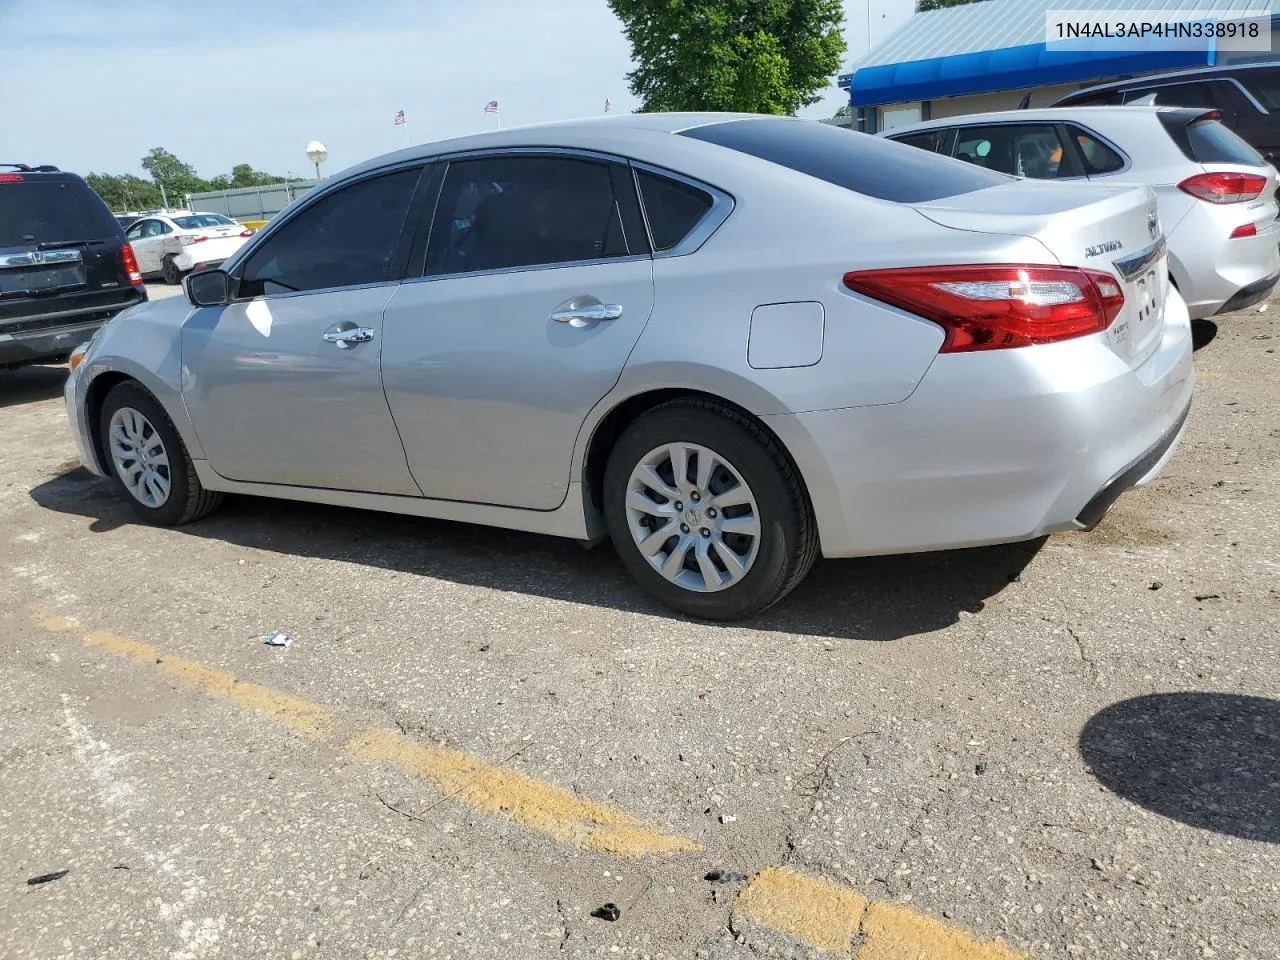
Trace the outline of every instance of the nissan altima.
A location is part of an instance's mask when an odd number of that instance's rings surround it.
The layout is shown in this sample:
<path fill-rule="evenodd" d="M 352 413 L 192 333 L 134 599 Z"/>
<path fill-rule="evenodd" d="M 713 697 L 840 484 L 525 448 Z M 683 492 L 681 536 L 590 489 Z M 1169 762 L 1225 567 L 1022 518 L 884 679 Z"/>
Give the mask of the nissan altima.
<path fill-rule="evenodd" d="M 1014 541 L 1094 526 L 1124 489 L 1150 481 L 1175 452 L 1193 389 L 1189 313 L 1169 281 L 1165 245 L 1150 188 L 1026 182 L 915 148 L 806 121 L 746 115 L 653 113 L 506 130 L 406 149 L 344 171 L 278 217 L 221 266 L 185 278 L 186 297 L 141 303 L 113 320 L 74 355 L 65 400 L 85 468 L 111 478 L 144 521 L 171 526 L 202 518 L 228 493 L 286 498 L 507 527 L 590 542 L 610 538 L 627 570 L 656 599 L 688 615 L 725 620 L 759 613 L 794 589 L 816 559 L 940 549 Z"/>

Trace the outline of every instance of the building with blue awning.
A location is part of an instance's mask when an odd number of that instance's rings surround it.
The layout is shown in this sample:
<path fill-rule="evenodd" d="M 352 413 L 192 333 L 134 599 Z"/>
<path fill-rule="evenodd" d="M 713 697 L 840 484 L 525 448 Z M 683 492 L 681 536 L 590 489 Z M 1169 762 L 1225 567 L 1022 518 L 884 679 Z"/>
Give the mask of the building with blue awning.
<path fill-rule="evenodd" d="M 1062 9 L 1096 10 L 1109 21 L 1122 18 L 1125 11 L 1192 10 L 1199 12 L 1273 12 L 1273 0 L 983 0 L 966 5 L 916 14 L 854 64 L 850 72 L 840 77 L 841 87 L 848 89 L 858 128 L 870 133 L 927 119 L 1014 108 L 1027 96 L 1034 105 L 1046 105 L 1081 87 L 1135 75 L 1275 57 L 1274 52 L 1219 52 L 1209 40 L 1199 49 L 1176 49 L 1154 40 L 1139 50 L 1100 45 L 1095 49 L 1062 49 L 1046 45 L 1046 13 Z M 1273 16 L 1272 51 L 1280 17 Z"/>

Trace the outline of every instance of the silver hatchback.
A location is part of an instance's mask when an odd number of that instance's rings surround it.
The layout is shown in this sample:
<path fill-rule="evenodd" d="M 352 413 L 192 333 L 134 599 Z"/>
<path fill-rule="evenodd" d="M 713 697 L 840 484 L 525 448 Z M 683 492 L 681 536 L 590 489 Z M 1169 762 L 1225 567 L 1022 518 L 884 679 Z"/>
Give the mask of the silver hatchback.
<path fill-rule="evenodd" d="M 1095 525 L 1122 490 L 1151 479 L 1173 454 L 1192 396 L 1190 320 L 1171 284 L 1150 189 L 1035 185 L 897 144 L 804 121 L 771 117 L 663 114 L 619 117 L 512 130 L 419 147 L 368 162 L 332 179 L 276 219 L 223 266 L 186 278 L 186 297 L 154 302 L 124 313 L 74 356 L 66 403 L 86 468 L 113 478 L 138 514 L 154 524 L 182 524 L 208 513 L 226 492 L 279 497 L 495 525 L 594 542 L 610 537 L 627 569 L 660 601 L 695 617 L 734 618 L 764 610 L 798 584 L 819 554 L 840 557 L 1015 541 Z"/>

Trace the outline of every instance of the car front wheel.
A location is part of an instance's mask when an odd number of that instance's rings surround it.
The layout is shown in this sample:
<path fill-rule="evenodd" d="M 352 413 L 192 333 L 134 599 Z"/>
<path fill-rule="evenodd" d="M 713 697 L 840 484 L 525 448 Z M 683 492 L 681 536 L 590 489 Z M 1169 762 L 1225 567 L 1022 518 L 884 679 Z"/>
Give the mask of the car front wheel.
<path fill-rule="evenodd" d="M 626 568 L 653 597 L 680 612 L 705 619 L 728 620 L 751 616 L 776 603 L 798 584 L 815 561 L 818 548 L 816 524 L 798 472 L 776 440 L 758 424 L 727 405 L 691 397 L 664 404 L 642 415 L 624 431 L 611 453 L 604 478 L 604 513 L 611 537 Z"/>
<path fill-rule="evenodd" d="M 205 490 L 199 480 L 185 446 L 160 404 L 143 388 L 133 383 L 122 383 L 111 389 L 104 401 L 100 415 L 100 436 L 108 467 L 116 483 L 123 489 L 135 513 L 148 523 L 164 526 L 180 525 L 202 517 L 216 508 L 222 500 L 222 493 Z"/>

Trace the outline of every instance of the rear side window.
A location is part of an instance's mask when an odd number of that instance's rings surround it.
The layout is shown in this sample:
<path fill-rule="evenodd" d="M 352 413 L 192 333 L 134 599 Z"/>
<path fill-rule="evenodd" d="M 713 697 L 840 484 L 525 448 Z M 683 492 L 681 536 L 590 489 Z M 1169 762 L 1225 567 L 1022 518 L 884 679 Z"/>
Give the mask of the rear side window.
<path fill-rule="evenodd" d="M 1078 144 L 1085 168 L 1086 174 L 1101 175 L 1117 172 L 1125 166 L 1125 159 L 1115 150 L 1089 133 L 1078 127 L 1070 127 L 1070 132 Z"/>
<path fill-rule="evenodd" d="M 636 170 L 636 177 L 653 244 L 653 249 L 660 252 L 672 249 L 684 239 L 713 206 L 713 197 L 705 191 L 688 184 L 643 170 Z"/>
<path fill-rule="evenodd" d="M 627 255 L 628 251 L 613 174 L 617 165 L 571 157 L 510 155 L 450 162 L 438 202 L 427 255 L 427 274 L 432 275 L 530 267 L 539 265 L 580 262 Z"/>
<path fill-rule="evenodd" d="M 1052 179 L 1080 176 L 1073 157 L 1063 147 L 1056 124 L 1044 124 L 1004 124 L 964 128 L 959 131 L 955 154 L 956 158 L 987 169 L 1015 176 L 1036 179 Z"/>
<path fill-rule="evenodd" d="M 392 279 L 393 260 L 407 211 L 421 171 L 415 167 L 364 180 L 335 190 L 307 207 L 270 235 L 248 259 L 242 277 L 239 296 L 246 297 L 376 283 Z"/>
<path fill-rule="evenodd" d="M 711 124 L 684 131 L 681 135 L 736 150 L 874 198 L 903 203 L 920 203 L 968 193 L 1008 182 L 1004 175 L 955 163 L 949 159 L 888 140 L 808 121 L 783 118 L 761 118 Z"/>
<path fill-rule="evenodd" d="M 1220 105 L 1213 83 L 1207 82 L 1197 82 L 1195 83 L 1176 84 L 1152 89 L 1129 91 L 1126 96 L 1126 102 L 1134 100 L 1151 93 L 1155 93 L 1155 103 L 1159 105 L 1212 108 Z"/>
<path fill-rule="evenodd" d="M 1256 166 L 1264 166 L 1265 162 L 1261 155 L 1236 134 L 1217 120 L 1188 120 L 1188 116 L 1180 112 L 1160 113 L 1160 120 L 1182 152 L 1189 159 L 1198 163 L 1217 163 Z"/>
<path fill-rule="evenodd" d="M 122 230 L 101 199 L 83 181 L 38 179 L 28 176 L 20 180 L 0 182 L 0 246 L 71 241 L 113 239 L 122 236 Z"/>
<path fill-rule="evenodd" d="M 1256 99 L 1269 111 L 1280 111 L 1280 71 L 1266 70 L 1244 70 L 1234 76 L 1245 88 Z"/>
<path fill-rule="evenodd" d="M 951 130 L 932 130 L 927 132 L 889 138 L 899 143 L 936 153 L 943 152 L 942 147 L 944 142 L 949 142 Z"/>

